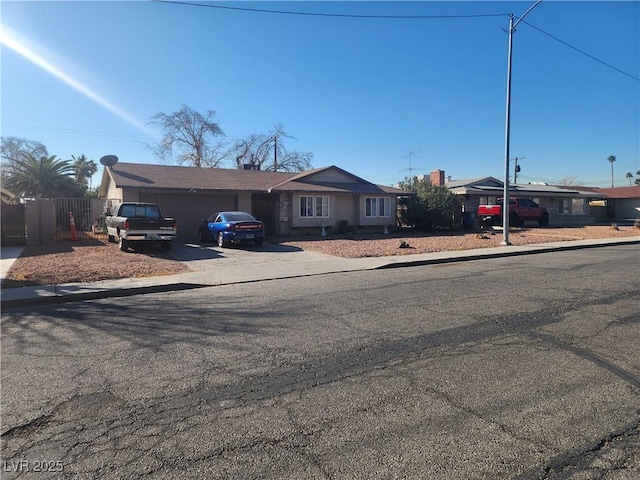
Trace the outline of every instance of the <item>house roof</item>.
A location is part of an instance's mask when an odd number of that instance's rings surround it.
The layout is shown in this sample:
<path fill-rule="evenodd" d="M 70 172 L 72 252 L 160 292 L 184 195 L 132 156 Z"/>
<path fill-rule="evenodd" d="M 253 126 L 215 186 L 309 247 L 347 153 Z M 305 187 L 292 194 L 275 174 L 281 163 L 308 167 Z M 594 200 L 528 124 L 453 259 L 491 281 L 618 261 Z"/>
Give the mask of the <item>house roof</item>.
<path fill-rule="evenodd" d="M 113 166 L 105 168 L 103 176 L 103 184 L 110 177 L 117 188 L 170 189 L 229 190 L 256 191 L 264 191 L 267 185 L 277 183 L 293 175 L 288 173 L 247 170 L 240 170 L 205 168 L 127 163 L 118 163 Z"/>
<path fill-rule="evenodd" d="M 564 187 L 542 184 L 509 184 L 509 191 L 511 195 L 532 196 L 540 197 L 563 196 L 597 198 L 604 198 L 607 196 L 600 191 L 593 191 L 579 187 Z M 504 183 L 493 177 L 483 177 L 479 178 L 449 182 L 446 185 L 452 193 L 459 194 L 471 194 L 493 196 L 493 195 L 502 196 L 504 188 Z"/>
<path fill-rule="evenodd" d="M 106 194 L 107 183 L 110 178 L 117 188 L 189 190 L 194 189 L 204 191 L 242 191 L 261 192 L 284 191 L 315 192 L 330 192 L 402 194 L 404 191 L 391 187 L 385 187 L 373 184 L 335 166 L 331 166 L 297 173 L 211 168 L 205 168 L 127 163 L 118 163 L 113 166 L 105 168 L 101 188 L 101 196 Z M 331 173 L 336 180 L 328 180 L 326 174 Z"/>
<path fill-rule="evenodd" d="M 0 191 L 1 193 L 0 197 L 3 204 L 9 204 L 14 202 L 15 198 L 15 194 L 14 194 L 8 190 L 3 187 L 0 187 Z"/>
<path fill-rule="evenodd" d="M 609 198 L 625 199 L 640 198 L 640 185 L 636 185 L 634 186 L 625 187 L 607 188 L 602 188 L 596 189 L 601 193 L 605 194 Z"/>
<path fill-rule="evenodd" d="M 455 180 L 446 182 L 446 187 L 450 189 L 459 187 L 478 186 L 489 186 L 493 185 L 498 186 L 502 186 L 504 183 L 494 177 L 478 177 L 476 178 L 459 180 Z"/>

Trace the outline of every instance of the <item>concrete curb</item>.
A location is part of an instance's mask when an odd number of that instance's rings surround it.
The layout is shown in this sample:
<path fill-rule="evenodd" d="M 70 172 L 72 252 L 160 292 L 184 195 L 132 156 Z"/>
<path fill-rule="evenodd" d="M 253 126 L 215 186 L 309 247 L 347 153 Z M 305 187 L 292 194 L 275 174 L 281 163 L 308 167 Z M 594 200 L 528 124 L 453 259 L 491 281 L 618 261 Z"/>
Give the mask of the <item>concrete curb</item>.
<path fill-rule="evenodd" d="M 28 287 L 3 290 L 0 307 L 5 310 L 19 308 L 97 299 L 186 290 L 227 285 L 251 283 L 262 281 L 277 280 L 360 271 L 422 266 L 498 258 L 502 258 L 565 251 L 623 245 L 640 244 L 640 237 L 628 237 L 620 239 L 603 239 L 517 246 L 506 246 L 473 250 L 387 257 L 373 257 L 358 259 L 340 259 L 324 262 L 304 262 L 279 268 L 266 267 L 264 272 L 254 271 L 221 281 L 193 281 L 202 276 L 197 272 L 168 276 L 106 281 L 93 284 L 72 284 L 41 287 Z"/>
<path fill-rule="evenodd" d="M 431 259 L 423 259 L 395 264 L 391 263 L 377 267 L 377 269 L 384 269 L 397 268 L 411 266 L 421 266 L 437 264 L 454 263 L 462 261 L 467 261 L 497 258 L 502 258 L 547 253 L 605 247 L 621 245 L 640 244 L 640 239 L 631 237 L 628 239 L 622 239 L 610 240 L 605 243 L 585 243 L 580 245 L 574 244 L 567 245 L 551 244 L 540 244 L 533 246 L 529 249 L 525 246 L 519 247 L 519 250 L 483 253 L 478 250 L 472 251 L 477 253 L 470 254 L 459 257 L 452 256 L 447 258 Z M 513 247 L 498 247 L 508 249 Z"/>

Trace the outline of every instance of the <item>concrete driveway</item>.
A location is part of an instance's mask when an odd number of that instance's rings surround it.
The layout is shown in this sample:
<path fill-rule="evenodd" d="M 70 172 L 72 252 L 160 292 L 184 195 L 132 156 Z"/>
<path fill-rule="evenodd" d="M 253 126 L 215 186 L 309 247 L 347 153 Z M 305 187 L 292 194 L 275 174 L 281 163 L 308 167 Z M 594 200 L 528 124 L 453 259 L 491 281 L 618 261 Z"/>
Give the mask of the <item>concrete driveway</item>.
<path fill-rule="evenodd" d="M 208 270 L 215 272 L 217 268 L 234 266 L 238 268 L 262 266 L 271 264 L 280 265 L 303 262 L 325 261 L 329 259 L 335 259 L 335 257 L 328 255 L 275 244 L 265 241 L 262 246 L 258 247 L 250 243 L 235 244 L 220 249 L 214 242 L 201 243 L 197 238 L 182 238 L 175 241 L 171 251 L 171 257 L 187 264 L 193 271 L 203 271 Z"/>
<path fill-rule="evenodd" d="M 4 279 L 11 266 L 20 255 L 25 247 L 21 246 L 3 246 L 0 250 L 0 278 Z"/>

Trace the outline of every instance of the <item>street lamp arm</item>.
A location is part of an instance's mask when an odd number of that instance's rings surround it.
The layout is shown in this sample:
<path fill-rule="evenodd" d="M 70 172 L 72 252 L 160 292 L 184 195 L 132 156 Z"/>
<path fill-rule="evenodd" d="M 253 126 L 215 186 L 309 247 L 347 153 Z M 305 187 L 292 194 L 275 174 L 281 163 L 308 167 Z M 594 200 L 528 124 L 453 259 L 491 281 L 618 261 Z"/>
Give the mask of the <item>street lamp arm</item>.
<path fill-rule="evenodd" d="M 539 0 L 534 4 L 520 17 L 517 20 L 513 25 L 511 28 L 512 28 L 512 31 L 515 30 L 516 26 L 525 18 L 528 13 L 532 10 L 539 4 L 543 1 L 541 0 Z"/>

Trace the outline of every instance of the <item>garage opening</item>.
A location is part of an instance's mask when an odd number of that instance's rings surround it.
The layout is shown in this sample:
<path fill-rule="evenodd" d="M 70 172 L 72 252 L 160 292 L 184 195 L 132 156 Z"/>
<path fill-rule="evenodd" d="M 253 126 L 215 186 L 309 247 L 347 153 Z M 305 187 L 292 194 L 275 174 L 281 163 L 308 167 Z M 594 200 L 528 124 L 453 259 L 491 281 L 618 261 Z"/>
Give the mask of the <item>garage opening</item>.
<path fill-rule="evenodd" d="M 267 236 L 276 234 L 276 212 L 279 200 L 279 194 L 259 193 L 253 193 L 251 198 L 252 214 L 255 218 L 263 222 L 265 226 L 265 232 Z"/>

